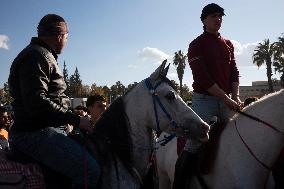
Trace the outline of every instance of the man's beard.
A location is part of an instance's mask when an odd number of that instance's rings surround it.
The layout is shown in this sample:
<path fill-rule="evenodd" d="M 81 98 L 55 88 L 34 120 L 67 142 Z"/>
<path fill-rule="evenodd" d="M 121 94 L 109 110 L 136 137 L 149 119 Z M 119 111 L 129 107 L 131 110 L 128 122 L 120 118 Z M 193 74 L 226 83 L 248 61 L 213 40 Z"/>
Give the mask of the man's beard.
<path fill-rule="evenodd" d="M 59 45 L 57 45 L 55 50 L 56 54 L 61 54 L 62 53 L 63 47 Z"/>

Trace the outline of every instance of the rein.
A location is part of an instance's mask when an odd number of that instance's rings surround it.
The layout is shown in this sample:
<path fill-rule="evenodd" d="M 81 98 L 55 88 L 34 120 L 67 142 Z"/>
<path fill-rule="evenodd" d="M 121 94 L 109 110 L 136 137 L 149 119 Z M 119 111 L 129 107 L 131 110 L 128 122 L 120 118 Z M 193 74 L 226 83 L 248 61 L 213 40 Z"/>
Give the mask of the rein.
<path fill-rule="evenodd" d="M 274 126 L 256 117 L 241 111 L 242 110 L 235 110 L 236 112 L 244 116 L 256 121 L 261 123 L 266 126 L 276 131 L 277 132 L 282 134 L 283 136 L 284 134 L 284 133 L 278 129 Z"/>
<path fill-rule="evenodd" d="M 284 133 L 278 129 L 274 126 L 256 117 L 241 111 L 242 110 L 234 110 L 238 113 L 253 120 L 261 123 L 265 126 L 272 129 L 278 133 L 282 134 L 283 136 L 284 134 Z M 249 146 L 245 141 L 241 135 L 238 129 L 236 122 L 236 119 L 235 122 L 235 127 L 238 134 L 243 143 L 250 153 L 254 158 L 257 162 L 259 162 L 262 166 L 268 170 L 270 170 L 273 168 L 267 165 L 263 162 L 257 157 Z"/>

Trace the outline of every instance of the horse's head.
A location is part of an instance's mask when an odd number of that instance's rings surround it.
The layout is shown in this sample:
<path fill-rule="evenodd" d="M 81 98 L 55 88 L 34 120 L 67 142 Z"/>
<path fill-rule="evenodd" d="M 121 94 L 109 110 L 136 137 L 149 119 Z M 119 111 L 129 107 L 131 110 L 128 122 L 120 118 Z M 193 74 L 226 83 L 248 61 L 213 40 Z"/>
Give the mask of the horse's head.
<path fill-rule="evenodd" d="M 208 134 L 209 126 L 189 107 L 187 105 L 178 94 L 167 77 L 166 76 L 169 68 L 169 64 L 166 68 L 166 60 L 160 65 L 153 74 L 148 78 L 139 83 L 130 93 L 136 94 L 135 95 L 127 94 L 128 98 L 126 97 L 129 101 L 131 95 L 135 108 L 133 108 L 132 115 L 137 114 L 141 117 L 140 121 L 145 122 L 144 124 L 152 128 L 152 129 L 164 131 L 172 133 L 173 132 L 180 136 L 185 136 L 204 141 L 208 141 Z"/>

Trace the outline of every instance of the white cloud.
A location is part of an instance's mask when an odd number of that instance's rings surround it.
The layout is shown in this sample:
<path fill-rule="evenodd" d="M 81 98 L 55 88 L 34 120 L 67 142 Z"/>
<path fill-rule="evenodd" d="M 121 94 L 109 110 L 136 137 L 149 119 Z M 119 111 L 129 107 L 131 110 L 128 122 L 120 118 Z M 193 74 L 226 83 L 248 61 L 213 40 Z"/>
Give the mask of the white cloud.
<path fill-rule="evenodd" d="M 249 67 L 247 66 L 252 67 L 250 66 L 254 67 L 252 60 L 252 56 L 255 49 L 259 42 L 249 43 L 245 44 L 241 44 L 240 42 L 233 40 L 230 41 L 234 44 L 235 55 L 236 61 L 238 66 Z"/>
<path fill-rule="evenodd" d="M 166 59 L 169 59 L 171 56 L 160 50 L 156 48 L 147 47 L 143 48 L 144 49 L 138 51 L 138 56 L 144 61 L 151 62 L 155 64 L 161 64 L 162 61 Z"/>
<path fill-rule="evenodd" d="M 0 48 L 2 48 L 8 50 L 9 48 L 8 44 L 9 38 L 8 36 L 4 35 L 0 35 Z"/>

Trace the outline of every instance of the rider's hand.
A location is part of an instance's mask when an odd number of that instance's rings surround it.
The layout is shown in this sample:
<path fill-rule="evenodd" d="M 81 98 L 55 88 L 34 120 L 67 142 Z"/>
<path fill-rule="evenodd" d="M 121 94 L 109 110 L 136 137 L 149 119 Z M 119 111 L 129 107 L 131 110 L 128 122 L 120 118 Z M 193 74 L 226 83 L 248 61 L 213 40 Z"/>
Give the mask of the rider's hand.
<path fill-rule="evenodd" d="M 80 122 L 78 127 L 83 130 L 87 131 L 89 133 L 93 133 L 93 129 L 90 118 L 88 117 L 80 117 Z"/>
<path fill-rule="evenodd" d="M 234 110 L 238 110 L 242 109 L 242 108 L 241 104 L 228 97 L 227 96 L 224 100 L 225 103 L 230 109 Z"/>
<path fill-rule="evenodd" d="M 239 107 L 240 110 L 244 108 L 244 103 L 240 100 L 239 96 L 235 96 L 235 98 L 233 95 L 232 99 L 236 102 L 238 102 L 236 103 L 240 106 Z"/>

